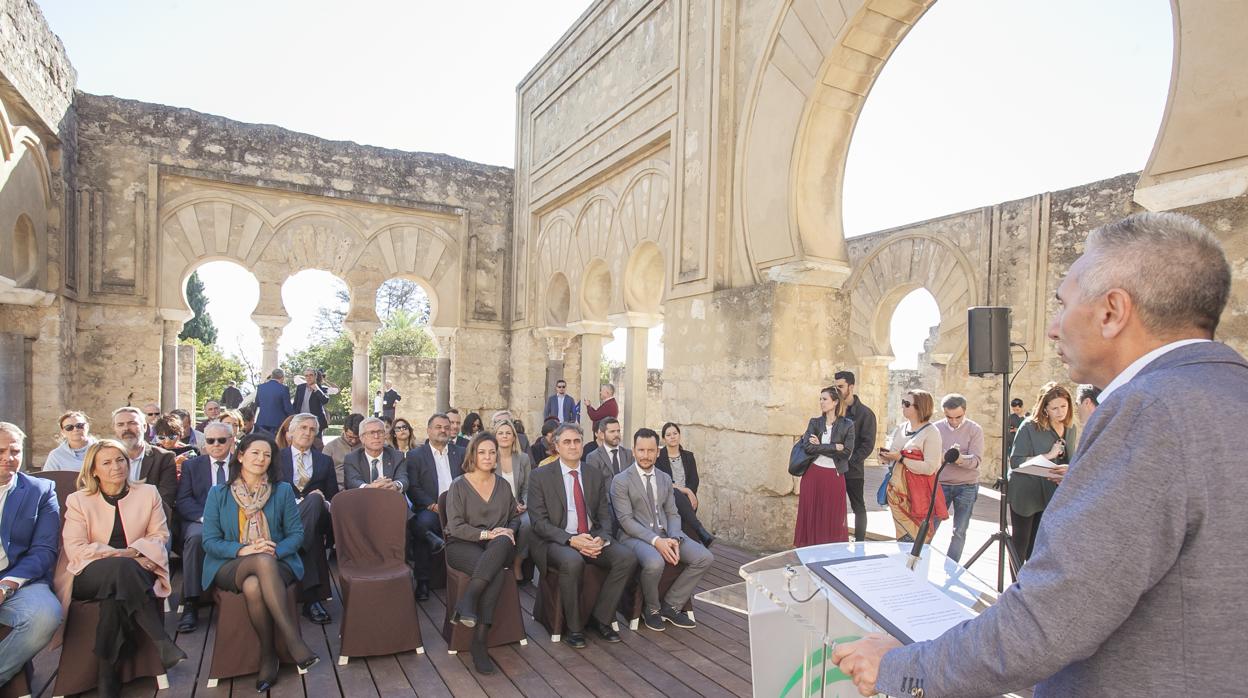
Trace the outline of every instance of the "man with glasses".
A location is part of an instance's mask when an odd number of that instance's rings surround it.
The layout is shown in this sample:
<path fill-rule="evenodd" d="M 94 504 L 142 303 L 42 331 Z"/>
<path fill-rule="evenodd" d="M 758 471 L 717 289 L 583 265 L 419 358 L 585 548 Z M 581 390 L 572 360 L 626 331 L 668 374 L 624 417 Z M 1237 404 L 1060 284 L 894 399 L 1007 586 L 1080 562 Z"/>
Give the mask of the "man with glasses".
<path fill-rule="evenodd" d="M 952 393 L 943 398 L 941 405 L 945 415 L 944 419 L 934 423 L 942 438 L 942 453 L 956 447 L 960 454 L 958 460 L 948 464 L 941 473 L 939 480 L 946 503 L 952 509 L 954 530 L 947 554 L 951 560 L 959 561 L 964 547 L 966 533 L 978 492 L 979 468 L 985 447 L 984 433 L 981 426 L 966 416 L 967 401 L 963 395 Z"/>
<path fill-rule="evenodd" d="M 413 506 L 413 516 L 409 521 L 409 545 L 414 573 L 417 580 L 416 600 L 427 600 L 429 592 L 428 586 L 432 565 L 432 556 L 444 546 L 437 502 L 440 495 L 448 489 L 452 480 L 462 474 L 464 450 L 450 442 L 454 427 L 447 414 L 436 413 L 427 420 L 428 440 L 408 455 L 407 460 L 411 484 L 408 494 Z"/>
<path fill-rule="evenodd" d="M 127 456 L 130 461 L 129 479 L 133 482 L 142 482 L 157 487 L 165 506 L 165 511 L 171 531 L 175 530 L 175 521 L 172 517 L 176 503 L 178 476 L 174 453 L 149 444 L 140 437 L 144 430 L 145 416 L 137 407 L 120 407 L 112 413 L 112 426 L 115 437 L 127 447 Z"/>
<path fill-rule="evenodd" d="M 342 434 L 339 438 L 331 440 L 324 448 L 323 453 L 331 458 L 335 467 L 338 490 L 345 489 L 344 463 L 346 456 L 361 445 L 359 434 L 360 426 L 365 418 L 362 414 L 354 413 L 348 416 L 343 426 Z"/>
<path fill-rule="evenodd" d="M 146 429 L 143 439 L 149 443 L 155 443 L 156 437 L 155 426 L 162 413 L 157 403 L 149 403 L 143 407 L 145 418 Z"/>
<path fill-rule="evenodd" d="M 333 619 L 321 603 L 322 599 L 329 598 L 329 573 L 326 557 L 326 536 L 331 530 L 330 512 L 328 503 L 338 491 L 333 461 L 314 447 L 319 430 L 317 416 L 309 413 L 301 413 L 292 417 L 286 434 L 291 446 L 280 450 L 278 454 L 285 478 L 294 488 L 304 532 L 303 542 L 300 552 L 304 568 L 302 587 L 303 613 L 311 622 L 324 625 Z"/>
<path fill-rule="evenodd" d="M 186 461 L 183 465 L 175 502 L 177 511 L 182 523 L 183 611 L 178 624 L 178 632 L 194 632 L 198 623 L 198 600 L 203 590 L 201 575 L 204 558 L 202 543 L 202 524 L 204 507 L 209 490 L 214 486 L 228 484 L 230 465 L 235 444 L 235 434 L 232 426 L 222 422 L 212 422 L 205 426 L 205 453 Z"/>
<path fill-rule="evenodd" d="M 854 422 L 856 438 L 854 448 L 848 460 L 848 469 L 845 474 L 847 495 L 851 511 L 854 513 L 854 532 L 855 540 L 860 542 L 865 540 L 867 528 L 867 513 L 864 495 L 865 472 L 864 462 L 875 453 L 877 422 L 876 414 L 863 403 L 856 393 L 856 376 L 852 371 L 843 370 L 834 373 L 834 385 L 842 397 L 845 405 L 845 415 Z"/>
<path fill-rule="evenodd" d="M 554 419 L 559 423 L 569 422 L 573 421 L 574 402 L 571 397 L 566 394 L 567 388 L 567 382 L 560 378 L 555 385 L 555 394 L 551 395 L 547 399 L 543 417 L 543 421 L 550 419 Z"/>

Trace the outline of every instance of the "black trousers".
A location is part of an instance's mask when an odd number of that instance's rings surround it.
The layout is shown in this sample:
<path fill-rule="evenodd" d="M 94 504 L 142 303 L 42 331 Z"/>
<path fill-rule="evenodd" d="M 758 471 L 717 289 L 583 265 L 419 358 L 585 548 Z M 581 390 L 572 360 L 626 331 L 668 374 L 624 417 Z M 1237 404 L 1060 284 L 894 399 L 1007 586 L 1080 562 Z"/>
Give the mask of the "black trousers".
<path fill-rule="evenodd" d="M 687 495 L 683 491 L 673 489 L 675 502 L 682 523 L 687 522 L 697 527 L 701 526 L 700 520 L 697 518 L 696 511 Z"/>
<path fill-rule="evenodd" d="M 515 548 L 511 541 L 505 537 L 498 537 L 488 541 L 466 541 L 452 538 L 447 543 L 445 550 L 447 564 L 456 570 L 470 575 L 473 580 L 483 583 L 485 587 L 477 600 L 477 612 L 480 622 L 487 625 L 492 624 L 494 612 L 506 573 L 505 568 L 513 560 Z"/>
<path fill-rule="evenodd" d="M 846 477 L 846 488 L 850 507 L 854 515 L 854 533 L 855 541 L 865 541 L 867 528 L 867 514 L 864 496 L 864 482 L 865 478 L 861 477 L 850 478 Z"/>
<path fill-rule="evenodd" d="M 304 537 L 299 551 L 304 570 L 301 601 L 306 602 L 318 601 L 325 597 L 321 584 L 327 584 L 328 566 L 326 555 L 325 535 L 331 524 L 330 512 L 320 491 L 311 493 L 299 502 L 298 508 L 304 532 Z"/>
<path fill-rule="evenodd" d="M 142 568 L 134 558 L 110 557 L 92 561 L 74 579 L 71 594 L 76 601 L 99 601 L 99 620 L 96 633 L 95 653 L 98 658 L 115 665 L 124 653 L 132 651 L 136 645 L 136 632 L 146 632 L 154 642 L 169 641 L 156 608 L 151 601 L 155 575 Z"/>
<path fill-rule="evenodd" d="M 408 536 L 411 553 L 414 576 L 419 581 L 428 581 L 431 575 L 432 565 L 432 551 L 426 536 L 427 532 L 432 532 L 439 536 L 443 535 L 439 514 L 427 509 L 420 509 L 408 521 Z"/>
<path fill-rule="evenodd" d="M 1022 516 L 1011 511 L 1012 534 L 1016 551 L 1020 557 L 1020 562 L 1026 562 L 1032 553 L 1043 511 L 1030 516 Z"/>
<path fill-rule="evenodd" d="M 585 565 L 592 565 L 610 570 L 592 612 L 592 617 L 603 624 L 610 624 L 613 620 L 622 594 L 637 565 L 636 555 L 625 546 L 613 541 L 597 558 L 588 558 L 569 546 L 546 542 L 546 553 L 548 569 L 557 572 L 564 615 L 569 632 L 582 632 L 586 621 L 581 616 L 579 600 L 582 579 Z"/>

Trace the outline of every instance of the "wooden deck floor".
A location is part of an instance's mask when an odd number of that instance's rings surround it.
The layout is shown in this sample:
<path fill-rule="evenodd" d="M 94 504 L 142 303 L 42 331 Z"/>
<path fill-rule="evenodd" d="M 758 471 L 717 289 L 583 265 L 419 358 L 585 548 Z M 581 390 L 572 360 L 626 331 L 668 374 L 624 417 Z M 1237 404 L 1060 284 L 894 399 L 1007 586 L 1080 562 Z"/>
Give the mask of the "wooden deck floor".
<path fill-rule="evenodd" d="M 698 629 L 682 630 L 669 626 L 665 632 L 631 631 L 621 624 L 622 643 L 611 644 L 597 641 L 591 632 L 587 649 L 576 650 L 555 642 L 531 616 L 537 586 L 528 584 L 520 591 L 529 644 L 506 646 L 490 650 L 498 669 L 493 676 L 480 676 L 471 670 L 467 654 L 449 655 L 440 632 L 445 610 L 445 590 L 436 591 L 419 609 L 425 654 L 413 652 L 368 659 L 352 659 L 347 666 L 338 666 L 338 623 L 318 626 L 301 618 L 303 636 L 323 659 L 307 675 L 299 676 L 292 665 L 284 666 L 271 696 L 282 696 L 453 696 L 634 696 L 641 698 L 664 696 L 747 696 L 751 694 L 750 663 L 746 618 L 731 612 L 695 601 Z M 169 672 L 170 689 L 157 692 L 154 679 L 137 680 L 124 688 L 124 696 L 157 696 L 161 698 L 255 696 L 255 675 L 222 681 L 213 689 L 205 687 L 215 629 L 204 610 L 198 631 L 177 636 L 177 643 L 191 656 Z M 754 557 L 740 550 L 715 544 L 716 563 L 703 578 L 699 591 L 741 581 L 736 569 Z M 60 651 L 46 651 L 37 657 L 33 696 L 46 698 L 51 695 Z M 336 622 L 343 617 L 336 586 L 333 600 L 326 605 Z M 166 613 L 166 623 L 172 635 L 177 625 L 177 614 Z"/>

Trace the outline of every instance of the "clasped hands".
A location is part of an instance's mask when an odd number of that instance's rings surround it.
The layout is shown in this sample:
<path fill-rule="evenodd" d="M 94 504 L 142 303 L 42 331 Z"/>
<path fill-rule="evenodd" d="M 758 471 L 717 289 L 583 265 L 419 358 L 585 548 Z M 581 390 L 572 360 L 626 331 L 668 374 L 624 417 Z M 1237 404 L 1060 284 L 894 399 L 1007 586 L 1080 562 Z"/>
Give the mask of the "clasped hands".
<path fill-rule="evenodd" d="M 505 527 L 497 527 L 497 528 L 486 530 L 483 534 L 483 540 L 491 540 L 500 536 L 506 537 L 511 540 L 512 543 L 515 544 L 515 533 L 512 529 Z"/>
<path fill-rule="evenodd" d="M 244 546 L 239 550 L 237 556 L 240 557 L 252 554 L 262 554 L 275 555 L 276 549 L 276 543 L 267 539 L 261 539 Z"/>
<path fill-rule="evenodd" d="M 365 488 L 373 488 L 396 489 L 397 482 L 386 476 L 382 476 L 372 482 L 364 485 Z"/>
<path fill-rule="evenodd" d="M 153 560 L 143 556 L 138 550 L 128 547 L 123 549 L 111 549 L 103 554 L 103 557 L 122 557 L 135 559 L 142 568 L 150 572 L 155 572 L 159 566 Z"/>
<path fill-rule="evenodd" d="M 585 533 L 572 536 L 569 540 L 569 545 L 586 557 L 593 558 L 597 558 L 601 553 L 607 542 L 602 538 Z"/>
<path fill-rule="evenodd" d="M 660 553 L 665 562 L 674 566 L 678 564 L 680 560 L 679 541 L 673 538 L 657 538 L 653 541 L 653 545 Z"/>

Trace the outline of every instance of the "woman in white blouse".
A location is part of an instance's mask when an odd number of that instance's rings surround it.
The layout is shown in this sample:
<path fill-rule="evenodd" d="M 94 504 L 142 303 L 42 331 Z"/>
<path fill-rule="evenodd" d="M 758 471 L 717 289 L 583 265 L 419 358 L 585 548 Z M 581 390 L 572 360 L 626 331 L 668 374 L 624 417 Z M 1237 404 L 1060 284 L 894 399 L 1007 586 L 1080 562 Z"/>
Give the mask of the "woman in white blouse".
<path fill-rule="evenodd" d="M 935 475 L 940 465 L 942 450 L 942 437 L 930 421 L 934 410 L 934 399 L 930 392 L 916 389 L 907 393 L 902 400 L 903 420 L 890 435 L 886 446 L 881 448 L 879 454 L 881 461 L 892 464 L 892 471 L 887 487 L 889 507 L 895 523 L 897 540 L 902 541 L 914 541 L 926 513 L 933 487 L 936 487 L 937 512 L 944 510 L 943 495 L 935 484 Z M 926 488 L 912 492 L 910 484 L 927 482 Z M 926 536 L 929 543 L 935 529 L 933 525 Z M 906 470 L 921 477 L 907 479 Z"/>
<path fill-rule="evenodd" d="M 517 503 L 517 508 L 521 518 L 521 524 L 516 540 L 516 554 L 512 568 L 517 580 L 524 578 L 521 563 L 528 557 L 530 522 L 526 509 L 528 477 L 532 468 L 532 462 L 529 456 L 521 447 L 514 422 L 508 418 L 497 422 L 494 433 L 498 443 L 498 465 L 496 473 L 510 484 Z"/>

